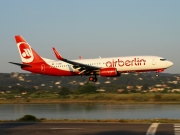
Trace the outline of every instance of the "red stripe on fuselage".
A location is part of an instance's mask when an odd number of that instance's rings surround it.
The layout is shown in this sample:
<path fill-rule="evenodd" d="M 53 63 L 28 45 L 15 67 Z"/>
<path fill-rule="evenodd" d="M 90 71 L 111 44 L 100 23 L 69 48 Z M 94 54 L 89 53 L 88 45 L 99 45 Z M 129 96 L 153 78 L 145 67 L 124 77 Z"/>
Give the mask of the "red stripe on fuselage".
<path fill-rule="evenodd" d="M 136 73 L 141 72 L 150 72 L 150 71 L 163 72 L 165 70 L 163 69 L 148 69 L 144 70 L 138 70 L 124 71 L 119 71 L 123 73 L 138 72 Z"/>
<path fill-rule="evenodd" d="M 26 66 L 21 68 L 24 70 L 29 71 L 33 73 L 48 75 L 55 76 L 69 76 L 82 75 L 78 73 L 80 72 L 75 71 L 77 72 L 73 72 L 69 70 L 64 70 L 53 67 L 44 62 L 41 62 L 37 63 L 31 64 L 31 66 Z M 121 73 L 138 72 L 147 72 L 151 71 L 162 72 L 165 70 L 163 69 L 147 69 L 145 70 L 140 70 L 124 71 L 118 71 Z"/>
<path fill-rule="evenodd" d="M 42 63 L 31 64 L 31 67 L 22 67 L 23 70 L 29 71 L 33 73 L 48 75 L 57 76 L 70 76 L 79 75 L 79 72 L 74 72 L 66 70 L 59 69 L 52 67 L 44 62 L 40 62 Z"/>

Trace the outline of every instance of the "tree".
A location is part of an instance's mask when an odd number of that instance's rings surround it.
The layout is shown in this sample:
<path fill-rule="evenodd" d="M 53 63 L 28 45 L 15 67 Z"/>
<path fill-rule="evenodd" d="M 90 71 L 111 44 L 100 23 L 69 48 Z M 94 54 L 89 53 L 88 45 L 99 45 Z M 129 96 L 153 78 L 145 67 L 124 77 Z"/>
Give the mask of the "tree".
<path fill-rule="evenodd" d="M 141 89 L 142 90 L 149 90 L 149 87 L 147 83 L 144 83 Z"/>
<path fill-rule="evenodd" d="M 161 92 L 164 93 L 168 93 L 168 89 L 166 88 Z"/>
<path fill-rule="evenodd" d="M 59 92 L 59 95 L 62 96 L 66 96 L 70 94 L 70 89 L 66 87 L 62 87 Z"/>
<path fill-rule="evenodd" d="M 97 90 L 96 86 L 88 82 L 89 83 L 87 83 L 83 86 L 79 86 L 78 89 L 79 93 L 83 94 L 87 93 L 92 94 L 93 93 L 97 93 L 97 91 L 95 90 Z"/>

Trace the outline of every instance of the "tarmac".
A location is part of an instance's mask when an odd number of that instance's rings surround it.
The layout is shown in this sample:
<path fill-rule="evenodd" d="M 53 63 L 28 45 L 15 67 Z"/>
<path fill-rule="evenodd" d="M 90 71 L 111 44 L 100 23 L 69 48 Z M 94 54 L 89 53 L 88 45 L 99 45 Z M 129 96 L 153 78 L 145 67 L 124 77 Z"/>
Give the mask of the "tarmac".
<path fill-rule="evenodd" d="M 91 123 L 75 122 L 71 122 L 73 123 L 67 122 L 42 123 L 38 123 L 24 122 L 26 123 L 18 122 L 9 122 L 5 123 L 0 123 L 0 134 L 3 135 L 180 135 L 180 124 L 173 124 L 149 123 L 102 123 L 98 122 L 94 123 L 90 122 Z"/>

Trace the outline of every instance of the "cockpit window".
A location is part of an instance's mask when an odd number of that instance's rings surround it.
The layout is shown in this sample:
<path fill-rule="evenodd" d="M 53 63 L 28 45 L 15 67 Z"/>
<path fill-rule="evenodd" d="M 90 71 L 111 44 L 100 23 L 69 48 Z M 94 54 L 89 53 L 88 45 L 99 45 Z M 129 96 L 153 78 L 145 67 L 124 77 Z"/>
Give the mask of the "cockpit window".
<path fill-rule="evenodd" d="M 160 59 L 160 61 L 166 61 L 166 59 Z"/>

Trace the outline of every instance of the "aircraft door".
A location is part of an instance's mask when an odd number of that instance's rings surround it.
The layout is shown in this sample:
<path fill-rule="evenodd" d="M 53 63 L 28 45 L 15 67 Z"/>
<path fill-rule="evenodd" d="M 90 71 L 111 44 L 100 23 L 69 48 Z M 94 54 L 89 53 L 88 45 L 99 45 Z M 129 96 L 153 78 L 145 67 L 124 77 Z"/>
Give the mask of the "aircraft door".
<path fill-rule="evenodd" d="M 44 73 L 45 71 L 45 65 L 43 64 L 41 64 L 41 72 Z"/>
<path fill-rule="evenodd" d="M 156 65 L 156 59 L 154 57 L 152 60 L 152 65 Z"/>

